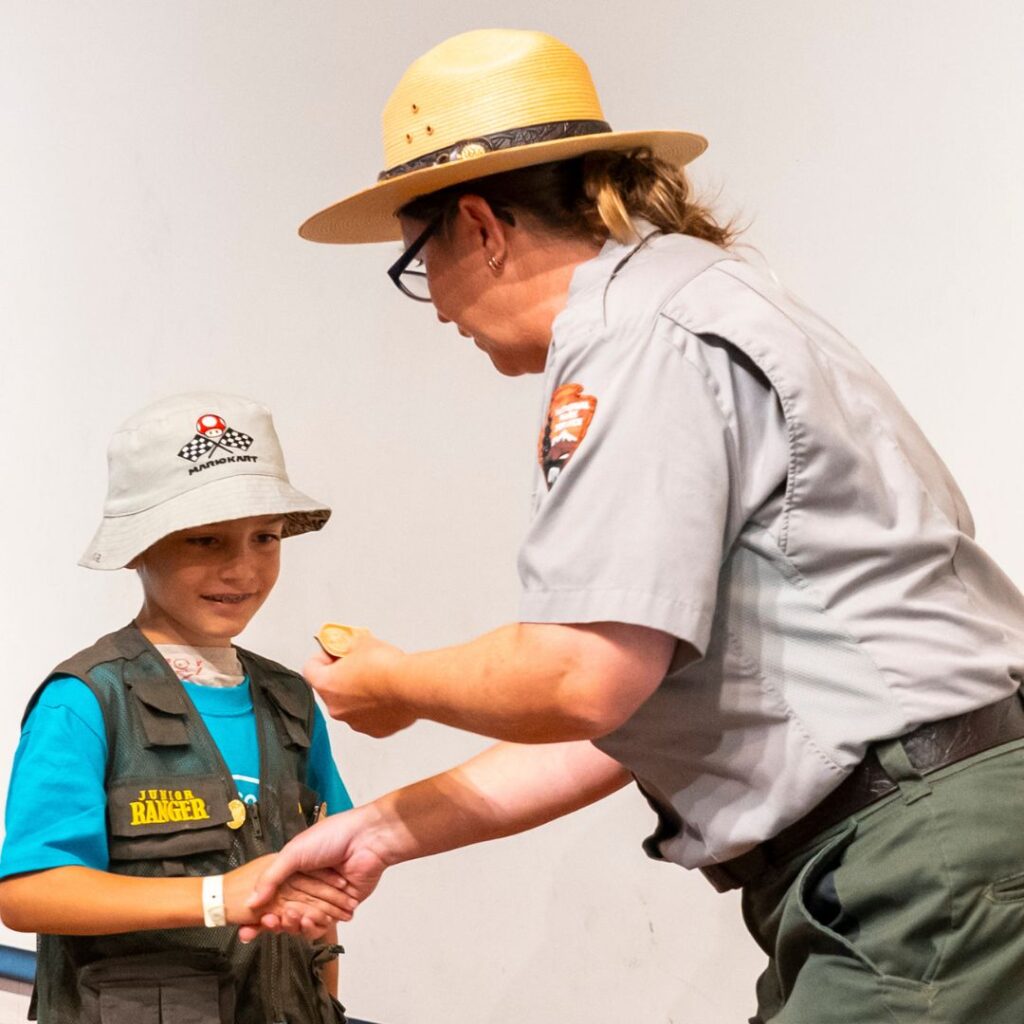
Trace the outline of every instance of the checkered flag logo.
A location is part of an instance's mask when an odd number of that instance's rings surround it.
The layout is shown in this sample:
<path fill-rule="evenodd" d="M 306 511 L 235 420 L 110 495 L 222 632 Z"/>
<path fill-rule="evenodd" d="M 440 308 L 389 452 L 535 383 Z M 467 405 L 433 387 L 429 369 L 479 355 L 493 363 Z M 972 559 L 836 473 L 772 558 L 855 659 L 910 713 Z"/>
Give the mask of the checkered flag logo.
<path fill-rule="evenodd" d="M 225 432 L 223 439 L 224 443 L 231 447 L 246 451 L 253 443 L 253 438 L 242 432 L 229 427 Z"/>
<path fill-rule="evenodd" d="M 214 442 L 198 434 L 179 451 L 178 455 L 182 458 L 194 463 L 213 450 L 216 446 Z"/>
<path fill-rule="evenodd" d="M 248 450 L 253 443 L 253 438 L 243 432 L 227 426 L 226 421 L 217 414 L 208 413 L 199 417 L 196 426 L 197 432 L 191 440 L 182 447 L 178 454 L 180 458 L 195 463 L 219 448 L 229 454 Z"/>

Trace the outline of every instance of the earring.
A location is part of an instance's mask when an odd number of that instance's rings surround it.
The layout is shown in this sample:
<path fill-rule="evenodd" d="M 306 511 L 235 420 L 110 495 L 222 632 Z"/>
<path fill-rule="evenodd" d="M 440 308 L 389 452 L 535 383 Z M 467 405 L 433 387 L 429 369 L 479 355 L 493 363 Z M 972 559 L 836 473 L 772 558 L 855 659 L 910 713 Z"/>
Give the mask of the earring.
<path fill-rule="evenodd" d="M 488 258 L 487 265 L 496 274 L 502 270 L 504 263 L 504 259 L 499 260 L 492 255 Z"/>

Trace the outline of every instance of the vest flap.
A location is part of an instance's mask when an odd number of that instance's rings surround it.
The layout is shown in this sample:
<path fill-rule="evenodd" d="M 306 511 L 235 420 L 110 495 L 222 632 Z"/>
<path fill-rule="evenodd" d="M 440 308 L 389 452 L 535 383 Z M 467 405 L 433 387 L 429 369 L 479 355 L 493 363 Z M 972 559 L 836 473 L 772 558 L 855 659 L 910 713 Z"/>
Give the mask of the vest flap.
<path fill-rule="evenodd" d="M 201 949 L 186 949 L 112 957 L 88 964 L 81 969 L 79 979 L 83 987 L 96 988 L 111 984 L 130 982 L 146 983 L 163 981 L 168 978 L 180 978 L 198 975 L 227 975 L 230 971 L 230 962 L 221 952 Z"/>
<path fill-rule="evenodd" d="M 127 683 L 136 702 L 136 706 L 149 747 L 188 746 L 191 742 L 188 729 L 188 708 L 185 695 L 180 683 L 172 683 L 167 679 L 141 676 Z"/>
<path fill-rule="evenodd" d="M 303 694 L 279 680 L 269 679 L 262 685 L 277 713 L 277 720 L 291 746 L 306 748 L 311 747 L 311 739 L 307 725 L 311 697 L 307 693 Z"/>
<path fill-rule="evenodd" d="M 164 679 L 145 677 L 141 677 L 131 680 L 129 684 L 133 693 L 147 706 L 162 713 L 172 715 L 187 715 L 187 707 L 183 691 L 180 686 L 172 686 Z"/>
<path fill-rule="evenodd" d="M 264 688 L 277 706 L 291 716 L 305 722 L 309 706 L 309 698 L 307 694 L 303 694 L 281 680 L 271 678 L 264 682 Z"/>
<path fill-rule="evenodd" d="M 167 834 L 226 825 L 233 818 L 222 779 L 217 775 L 185 777 L 172 774 L 165 778 L 125 780 L 111 787 L 108 793 L 108 815 L 111 835 L 128 838 Z"/>

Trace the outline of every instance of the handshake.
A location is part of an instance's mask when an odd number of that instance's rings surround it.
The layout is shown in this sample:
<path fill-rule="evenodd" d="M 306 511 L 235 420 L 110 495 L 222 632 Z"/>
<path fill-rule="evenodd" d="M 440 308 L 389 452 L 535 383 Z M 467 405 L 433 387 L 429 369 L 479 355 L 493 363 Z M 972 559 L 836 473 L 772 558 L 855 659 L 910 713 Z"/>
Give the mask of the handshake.
<path fill-rule="evenodd" d="M 265 855 L 226 873 L 217 885 L 215 879 L 204 879 L 203 891 L 204 919 L 207 925 L 239 925 L 241 941 L 248 942 L 264 931 L 287 932 L 313 940 L 321 937 L 338 921 L 350 921 L 358 905 L 376 886 L 387 864 L 367 847 L 359 844 L 362 818 L 368 809 L 358 808 L 316 824 L 290 842 L 280 853 Z"/>

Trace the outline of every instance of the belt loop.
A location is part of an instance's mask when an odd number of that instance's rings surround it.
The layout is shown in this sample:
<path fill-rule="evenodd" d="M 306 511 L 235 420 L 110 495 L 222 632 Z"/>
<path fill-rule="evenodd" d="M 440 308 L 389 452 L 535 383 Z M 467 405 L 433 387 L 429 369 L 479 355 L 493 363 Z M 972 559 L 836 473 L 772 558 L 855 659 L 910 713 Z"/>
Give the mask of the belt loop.
<path fill-rule="evenodd" d="M 904 803 L 908 805 L 932 793 L 932 787 L 923 777 L 920 771 L 912 765 L 900 736 L 892 739 L 875 744 L 873 748 L 880 764 L 888 776 L 899 788 Z"/>

